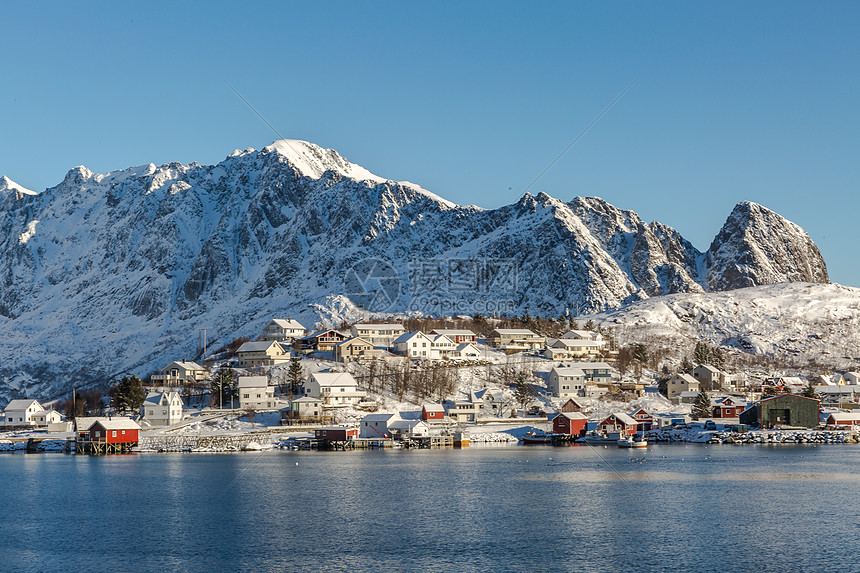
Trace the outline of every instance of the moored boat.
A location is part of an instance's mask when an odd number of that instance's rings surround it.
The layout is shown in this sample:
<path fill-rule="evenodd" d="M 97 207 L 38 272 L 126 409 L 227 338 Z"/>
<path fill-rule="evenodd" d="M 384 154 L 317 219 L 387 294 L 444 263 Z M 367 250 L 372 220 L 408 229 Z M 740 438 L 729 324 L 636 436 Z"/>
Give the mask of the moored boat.
<path fill-rule="evenodd" d="M 552 434 L 549 434 L 541 432 L 529 432 L 520 437 L 524 445 L 544 445 L 552 443 Z"/>
<path fill-rule="evenodd" d="M 619 447 L 626 448 L 645 448 L 648 444 L 646 439 L 642 436 L 638 434 L 634 436 L 628 436 L 620 438 L 617 441 Z"/>
<path fill-rule="evenodd" d="M 620 432 L 604 433 L 593 431 L 587 434 L 582 440 L 589 445 L 617 445 L 620 438 Z"/>

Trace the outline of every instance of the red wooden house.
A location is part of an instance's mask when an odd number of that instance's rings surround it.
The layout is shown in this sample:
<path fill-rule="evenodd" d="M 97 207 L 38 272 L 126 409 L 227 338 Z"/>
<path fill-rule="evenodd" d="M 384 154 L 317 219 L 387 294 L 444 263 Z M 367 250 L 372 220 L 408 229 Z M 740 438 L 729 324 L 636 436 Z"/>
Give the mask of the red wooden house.
<path fill-rule="evenodd" d="M 624 412 L 613 412 L 605 419 L 598 424 L 598 429 L 605 433 L 619 433 L 622 435 L 635 435 L 637 431 L 638 422 Z"/>
<path fill-rule="evenodd" d="M 117 453 L 127 451 L 138 442 L 140 428 L 135 421 L 130 418 L 100 418 L 91 424 L 86 433 L 88 446 L 91 453 Z"/>
<path fill-rule="evenodd" d="M 444 407 L 440 404 L 427 404 L 422 407 L 422 411 L 421 418 L 426 421 L 431 420 L 443 420 L 445 415 Z"/>
<path fill-rule="evenodd" d="M 571 398 L 566 401 L 561 407 L 560 412 L 581 412 L 583 409 L 581 405 L 578 402 Z"/>
<path fill-rule="evenodd" d="M 358 428 L 354 427 L 338 426 L 329 426 L 315 429 L 315 437 L 317 440 L 333 442 L 344 442 L 358 437 Z"/>
<path fill-rule="evenodd" d="M 646 411 L 642 408 L 638 408 L 631 413 L 630 417 L 637 421 L 637 431 L 644 432 L 652 429 L 654 421 L 653 417 Z"/>
<path fill-rule="evenodd" d="M 584 436 L 586 432 L 587 421 L 587 417 L 580 412 L 560 412 L 553 420 L 553 433 Z"/>
<path fill-rule="evenodd" d="M 747 406 L 746 402 L 736 398 L 730 397 L 724 397 L 716 400 L 713 406 L 712 418 L 735 418 L 748 407 Z"/>

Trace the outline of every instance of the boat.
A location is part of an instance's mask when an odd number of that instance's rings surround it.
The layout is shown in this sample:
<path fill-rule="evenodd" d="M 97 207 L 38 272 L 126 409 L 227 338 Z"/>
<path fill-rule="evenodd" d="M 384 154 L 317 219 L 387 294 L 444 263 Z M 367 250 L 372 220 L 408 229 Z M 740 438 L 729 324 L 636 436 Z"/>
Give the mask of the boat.
<path fill-rule="evenodd" d="M 637 434 L 634 436 L 628 436 L 620 438 L 617 441 L 619 447 L 624 448 L 643 448 L 647 447 L 648 443 L 644 436 Z"/>
<path fill-rule="evenodd" d="M 524 445 L 541 445 L 552 444 L 552 434 L 549 434 L 541 432 L 529 432 L 520 437 Z"/>
<path fill-rule="evenodd" d="M 620 438 L 620 432 L 606 433 L 601 433 L 596 431 L 592 431 L 585 435 L 582 441 L 589 445 L 617 445 Z"/>

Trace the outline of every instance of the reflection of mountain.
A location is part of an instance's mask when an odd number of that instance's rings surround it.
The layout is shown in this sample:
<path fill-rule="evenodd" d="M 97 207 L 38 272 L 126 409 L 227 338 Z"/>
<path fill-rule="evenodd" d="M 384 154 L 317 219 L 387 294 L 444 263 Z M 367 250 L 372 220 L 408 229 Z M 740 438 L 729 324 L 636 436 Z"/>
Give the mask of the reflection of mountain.
<path fill-rule="evenodd" d="M 238 334 L 255 334 L 272 316 L 296 316 L 310 323 L 358 315 L 355 306 L 400 312 L 419 307 L 429 313 L 520 312 L 556 316 L 563 312 L 603 309 L 665 293 L 715 290 L 782 281 L 827 281 L 826 267 L 813 243 L 800 228 L 762 207 L 748 203 L 738 205 L 706 254 L 698 251 L 674 230 L 659 223 L 645 223 L 633 212 L 620 210 L 598 198 L 577 198 L 567 203 L 540 193 L 495 210 L 455 205 L 413 184 L 388 181 L 346 161 L 336 153 L 305 142 L 280 141 L 260 151 L 236 151 L 218 165 L 148 165 L 100 175 L 78 166 L 58 185 L 36 196 L 5 178 L 0 182 L 0 217 L 3 264 L 0 268 L 0 346 L 6 359 L 0 367 L 0 395 L 24 395 L 29 385 L 50 385 L 57 394 L 75 384 L 101 380 L 128 369 L 142 376 L 158 364 L 193 355 L 199 328 L 207 328 L 210 339 L 225 341 Z M 396 271 L 396 278 L 373 276 L 348 278 L 347 272 L 365 259 L 378 259 Z M 366 289 L 372 277 L 381 288 Z"/>

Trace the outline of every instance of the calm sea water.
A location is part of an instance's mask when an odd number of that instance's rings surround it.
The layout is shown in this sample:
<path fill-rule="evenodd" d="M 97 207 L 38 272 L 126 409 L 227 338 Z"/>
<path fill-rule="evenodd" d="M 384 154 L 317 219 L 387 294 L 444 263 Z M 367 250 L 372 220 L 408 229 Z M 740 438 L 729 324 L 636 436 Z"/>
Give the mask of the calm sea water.
<path fill-rule="evenodd" d="M 154 454 L 96 457 L 54 454 L 0 455 L 0 570 L 5 571 L 624 571 L 860 571 L 860 474 L 860 448 L 844 445 L 805 447 L 657 445 L 642 453 L 612 448 L 492 447 L 450 450 L 330 452 L 274 452 L 234 454 Z"/>

